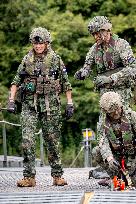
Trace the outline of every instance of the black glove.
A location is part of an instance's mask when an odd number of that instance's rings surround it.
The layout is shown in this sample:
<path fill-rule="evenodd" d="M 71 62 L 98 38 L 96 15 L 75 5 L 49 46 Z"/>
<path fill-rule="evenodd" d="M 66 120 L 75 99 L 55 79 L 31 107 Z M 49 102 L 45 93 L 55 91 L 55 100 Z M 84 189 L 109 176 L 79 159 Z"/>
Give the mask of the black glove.
<path fill-rule="evenodd" d="M 16 111 L 16 106 L 14 101 L 10 101 L 8 102 L 7 111 L 11 113 L 15 113 Z"/>
<path fill-rule="evenodd" d="M 81 71 L 77 71 L 74 76 L 76 79 L 80 80 L 84 80 L 85 78 L 85 76 L 81 76 L 82 72 Z"/>
<path fill-rule="evenodd" d="M 65 115 L 67 120 L 71 118 L 72 117 L 74 112 L 74 108 L 73 104 L 67 104 L 65 112 Z"/>
<path fill-rule="evenodd" d="M 112 159 L 108 162 L 109 164 L 109 168 L 113 171 L 118 171 L 121 167 L 119 163 L 119 162 L 114 159 Z"/>

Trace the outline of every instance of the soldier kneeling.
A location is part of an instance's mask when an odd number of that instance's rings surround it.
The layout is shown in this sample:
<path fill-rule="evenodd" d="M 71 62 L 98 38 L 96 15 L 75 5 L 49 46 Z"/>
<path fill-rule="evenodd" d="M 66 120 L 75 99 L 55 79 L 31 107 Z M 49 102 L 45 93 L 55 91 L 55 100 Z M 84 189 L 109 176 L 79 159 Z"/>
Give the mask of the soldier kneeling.
<path fill-rule="evenodd" d="M 118 93 L 114 92 L 105 92 L 101 97 L 100 101 L 100 105 L 101 109 L 105 112 L 105 115 L 102 122 L 98 145 L 93 150 L 93 155 L 96 161 L 108 174 L 110 176 L 109 182 L 106 180 L 102 180 L 98 182 L 101 185 L 108 185 L 111 183 L 110 180 L 115 176 L 121 176 L 124 180 L 128 188 L 136 187 L 136 112 L 131 109 L 127 109 L 123 106 L 121 97 Z"/>

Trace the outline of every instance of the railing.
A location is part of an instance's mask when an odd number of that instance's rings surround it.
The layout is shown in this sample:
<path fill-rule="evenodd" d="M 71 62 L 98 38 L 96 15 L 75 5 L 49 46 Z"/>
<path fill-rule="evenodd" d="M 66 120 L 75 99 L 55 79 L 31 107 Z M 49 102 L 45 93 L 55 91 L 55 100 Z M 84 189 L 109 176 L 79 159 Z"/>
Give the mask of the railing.
<path fill-rule="evenodd" d="M 2 128 L 3 142 L 3 152 L 4 158 L 3 163 L 3 167 L 7 167 L 7 143 L 6 128 L 6 124 L 14 126 L 21 127 L 21 126 L 22 125 L 18 124 L 14 123 L 16 124 L 3 120 L 1 121 L 0 122 L 2 124 Z M 43 143 L 42 130 L 40 129 L 38 133 L 34 133 L 37 135 L 40 135 L 40 161 L 41 159 L 40 163 L 40 166 L 44 166 L 44 152 Z"/>

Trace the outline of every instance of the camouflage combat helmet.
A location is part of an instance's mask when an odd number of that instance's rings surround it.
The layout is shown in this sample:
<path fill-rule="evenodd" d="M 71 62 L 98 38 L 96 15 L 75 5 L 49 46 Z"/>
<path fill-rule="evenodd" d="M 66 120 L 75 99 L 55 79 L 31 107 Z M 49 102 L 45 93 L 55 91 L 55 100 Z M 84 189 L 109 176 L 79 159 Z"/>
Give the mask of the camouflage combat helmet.
<path fill-rule="evenodd" d="M 89 22 L 88 27 L 88 31 L 91 33 L 97 32 L 101 30 L 102 29 L 107 30 L 111 30 L 112 26 L 112 25 L 109 19 L 105 16 L 97 16 L 95 17 Z"/>
<path fill-rule="evenodd" d="M 51 43 L 51 39 L 50 32 L 48 32 L 48 30 L 44 28 L 40 27 L 36 27 L 38 28 L 34 28 L 31 33 L 30 35 L 30 39 L 29 37 L 31 43 L 38 42 L 42 42 L 40 43 L 44 42 L 48 42 Z"/>
<path fill-rule="evenodd" d="M 104 93 L 101 97 L 100 102 L 100 107 L 105 111 L 109 113 L 114 111 L 115 110 L 119 109 L 118 108 L 123 106 L 122 102 L 121 97 L 118 93 L 114 92 L 108 92 Z"/>

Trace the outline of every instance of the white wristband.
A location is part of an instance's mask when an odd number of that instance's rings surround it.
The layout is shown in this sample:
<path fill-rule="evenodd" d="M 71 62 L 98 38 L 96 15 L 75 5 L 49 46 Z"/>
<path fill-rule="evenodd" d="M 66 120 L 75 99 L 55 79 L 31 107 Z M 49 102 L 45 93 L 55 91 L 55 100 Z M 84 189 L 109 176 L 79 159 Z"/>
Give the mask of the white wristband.
<path fill-rule="evenodd" d="M 66 104 L 73 105 L 73 102 L 69 102 Z"/>
<path fill-rule="evenodd" d="M 9 99 L 10 102 L 14 102 L 14 99 Z"/>

